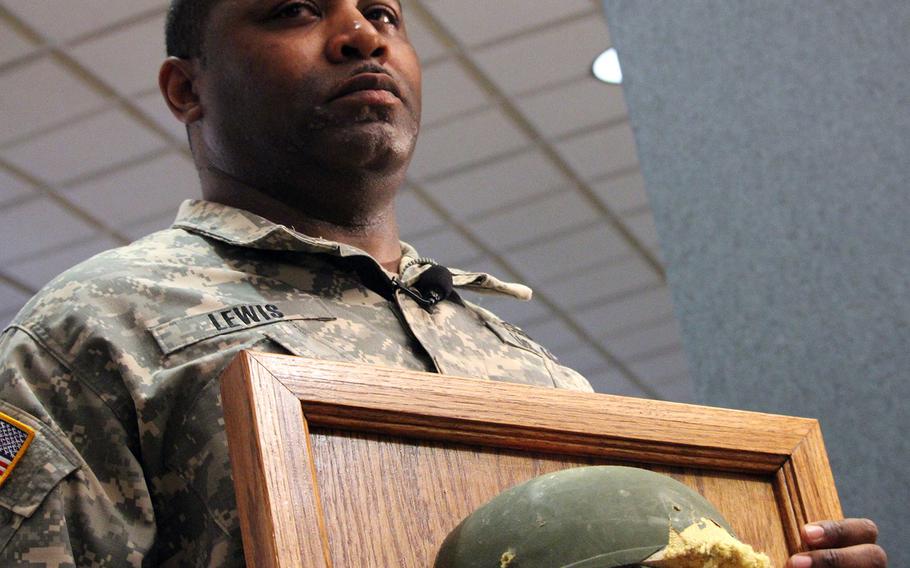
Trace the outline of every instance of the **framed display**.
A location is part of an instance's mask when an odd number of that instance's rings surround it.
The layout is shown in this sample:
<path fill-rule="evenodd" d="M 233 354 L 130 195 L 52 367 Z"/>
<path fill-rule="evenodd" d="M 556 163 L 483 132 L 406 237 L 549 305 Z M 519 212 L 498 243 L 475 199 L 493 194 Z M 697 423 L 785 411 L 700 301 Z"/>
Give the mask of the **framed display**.
<path fill-rule="evenodd" d="M 719 509 L 743 541 L 768 554 L 776 566 L 799 549 L 799 525 L 810 520 L 840 518 L 842 514 L 817 420 L 606 395 L 575 392 L 401 370 L 244 351 L 222 376 L 222 397 L 247 563 L 252 567 L 363 568 L 429 568 L 446 534 L 471 512 L 503 490 L 544 473 L 575 466 L 602 464 L 632 465 L 668 474 L 696 489 Z"/>

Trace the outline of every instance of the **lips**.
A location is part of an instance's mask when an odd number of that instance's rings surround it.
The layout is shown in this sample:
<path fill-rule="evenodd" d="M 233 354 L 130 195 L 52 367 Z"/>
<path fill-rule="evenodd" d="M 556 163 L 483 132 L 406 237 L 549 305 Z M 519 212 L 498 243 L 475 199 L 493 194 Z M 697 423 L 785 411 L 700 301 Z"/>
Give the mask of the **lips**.
<path fill-rule="evenodd" d="M 329 100 L 330 102 L 355 93 L 366 91 L 386 91 L 393 94 L 395 97 L 400 99 L 400 91 L 396 83 L 390 76 L 380 73 L 361 73 L 341 83 Z"/>

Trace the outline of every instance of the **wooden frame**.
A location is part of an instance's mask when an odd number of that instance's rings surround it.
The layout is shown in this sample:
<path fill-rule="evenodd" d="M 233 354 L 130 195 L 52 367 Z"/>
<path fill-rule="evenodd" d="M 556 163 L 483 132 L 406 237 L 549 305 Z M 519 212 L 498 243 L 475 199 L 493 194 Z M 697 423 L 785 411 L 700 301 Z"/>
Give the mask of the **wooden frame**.
<path fill-rule="evenodd" d="M 344 363 L 328 362 L 246 351 L 236 358 L 222 377 L 222 395 L 247 561 L 250 566 L 330 568 L 333 560 L 314 447 L 313 429 L 327 429 L 424 441 L 464 444 L 529 453 L 664 466 L 754 476 L 770 483 L 788 555 L 800 549 L 799 526 L 807 521 L 842 517 L 818 422 L 814 420 L 595 394 L 564 391 Z"/>

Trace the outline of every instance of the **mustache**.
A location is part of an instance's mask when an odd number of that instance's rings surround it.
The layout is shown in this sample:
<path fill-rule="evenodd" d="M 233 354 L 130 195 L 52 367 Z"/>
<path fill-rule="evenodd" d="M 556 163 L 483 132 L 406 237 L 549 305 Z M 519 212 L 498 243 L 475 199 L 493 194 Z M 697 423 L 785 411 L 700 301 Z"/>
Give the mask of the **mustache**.
<path fill-rule="evenodd" d="M 382 66 L 375 63 L 365 63 L 355 68 L 350 74 L 350 77 L 356 76 L 360 74 L 369 73 L 385 74 L 391 77 L 392 75 L 387 69 Z"/>

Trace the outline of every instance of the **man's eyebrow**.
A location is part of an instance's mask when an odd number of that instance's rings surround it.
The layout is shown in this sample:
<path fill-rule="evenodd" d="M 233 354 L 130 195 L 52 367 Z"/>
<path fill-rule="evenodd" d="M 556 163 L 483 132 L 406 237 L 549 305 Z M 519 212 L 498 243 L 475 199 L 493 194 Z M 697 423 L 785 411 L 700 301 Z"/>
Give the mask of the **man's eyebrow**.
<path fill-rule="evenodd" d="M 403 14 L 405 10 L 405 3 L 400 0 L 390 0 L 390 2 L 396 5 L 397 5 L 399 12 Z"/>

